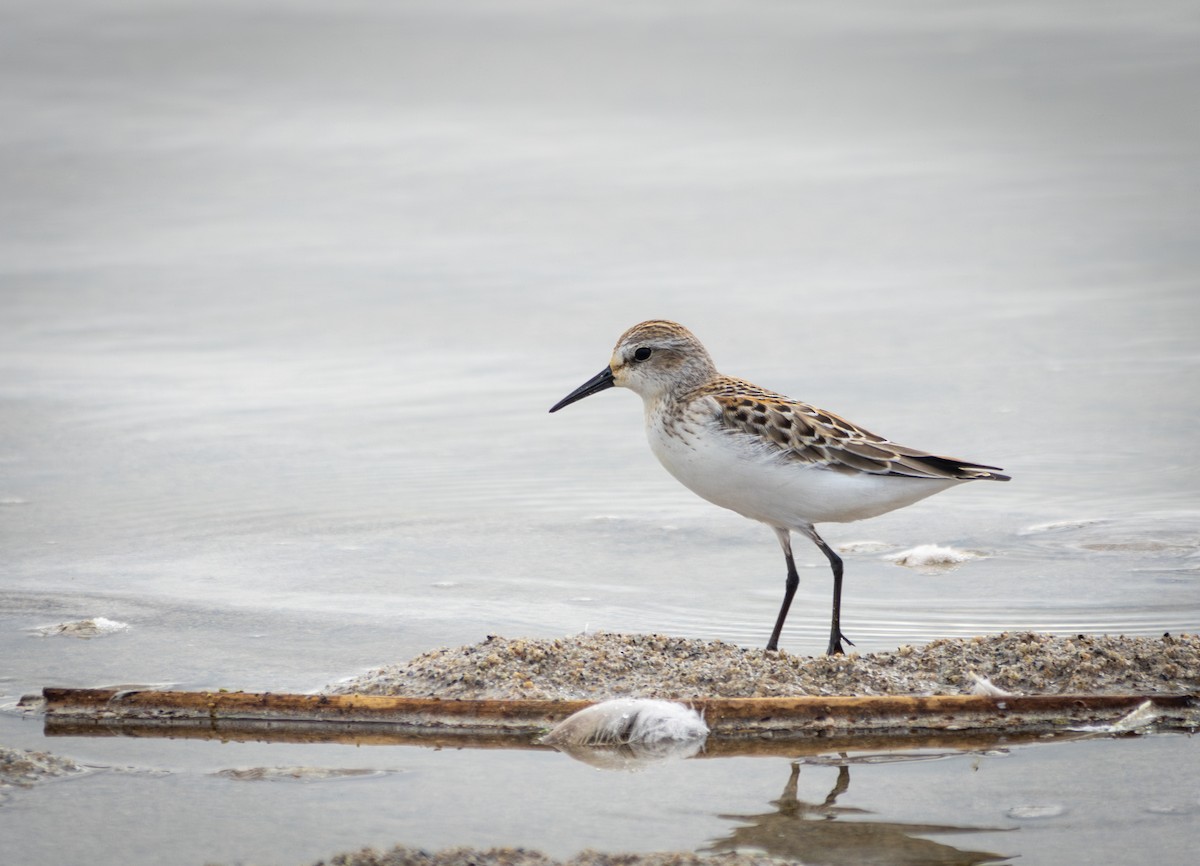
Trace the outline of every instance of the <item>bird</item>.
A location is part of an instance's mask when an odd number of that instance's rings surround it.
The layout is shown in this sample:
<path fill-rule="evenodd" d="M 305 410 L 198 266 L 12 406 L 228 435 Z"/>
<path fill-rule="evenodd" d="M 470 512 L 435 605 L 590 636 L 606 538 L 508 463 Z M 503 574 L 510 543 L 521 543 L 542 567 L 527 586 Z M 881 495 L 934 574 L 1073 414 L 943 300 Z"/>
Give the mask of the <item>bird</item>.
<path fill-rule="evenodd" d="M 816 531 L 815 524 L 849 522 L 878 516 L 972 480 L 1010 481 L 999 467 L 934 454 L 892 442 L 837 415 L 737 378 L 719 373 L 709 352 L 693 333 L 675 321 L 648 320 L 627 329 L 617 341 L 608 365 L 549 409 L 552 414 L 584 398 L 615 387 L 628 388 L 644 400 L 646 434 L 653 453 L 670 474 L 703 499 L 773 528 L 783 552 L 787 569 L 784 597 L 766 648 L 776 651 L 799 581 L 791 544 L 793 531 L 811 540 L 827 559 L 833 574 L 833 603 L 827 655 L 845 654 L 845 644 L 854 645 L 840 630 L 843 560 Z"/>

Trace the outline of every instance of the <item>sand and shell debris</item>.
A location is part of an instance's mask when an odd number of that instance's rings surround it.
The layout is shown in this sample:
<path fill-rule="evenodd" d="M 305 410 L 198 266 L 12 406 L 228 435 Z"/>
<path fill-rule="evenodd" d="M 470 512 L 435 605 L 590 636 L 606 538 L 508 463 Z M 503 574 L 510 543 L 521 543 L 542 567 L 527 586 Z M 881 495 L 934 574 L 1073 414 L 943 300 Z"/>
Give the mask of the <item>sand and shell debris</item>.
<path fill-rule="evenodd" d="M 286 767 L 255 767 L 229 768 L 217 771 L 212 775 L 240 782 L 280 781 L 289 782 L 306 782 L 336 780 L 380 776 L 391 771 L 368 768 L 343 768 L 308 766 L 288 766 Z"/>
<path fill-rule="evenodd" d="M 4 747 L 0 747 L 0 789 L 8 787 L 26 788 L 50 778 L 83 773 L 85 769 L 69 759 L 46 752 Z"/>
<path fill-rule="evenodd" d="M 431 650 L 403 663 L 384 666 L 328 687 L 327 693 L 475 699 L 598 699 L 640 697 L 683 700 L 699 697 L 764 697 L 970 694 L 983 677 L 992 687 L 1013 694 L 1176 694 L 1200 692 L 1200 635 L 1141 637 L 1094 635 L 1060 636 L 1027 632 L 939 640 L 884 652 L 811 657 L 737 646 L 726 642 L 666 636 L 599 632 L 559 638 L 532 639 L 491 636 L 476 644 Z"/>
<path fill-rule="evenodd" d="M 432 852 L 416 848 L 398 846 L 386 851 L 367 849 L 339 854 L 312 866 L 779 866 L 781 860 L 769 856 L 746 853 L 728 853 L 705 855 L 689 852 L 673 852 L 626 854 L 584 851 L 567 860 L 553 859 L 538 851 L 522 848 L 453 848 Z"/>
<path fill-rule="evenodd" d="M 101 616 L 78 620 L 52 624 L 31 629 L 33 634 L 44 637 L 61 636 L 87 639 L 105 636 L 129 630 L 130 626 L 126 623 L 113 620 Z"/>

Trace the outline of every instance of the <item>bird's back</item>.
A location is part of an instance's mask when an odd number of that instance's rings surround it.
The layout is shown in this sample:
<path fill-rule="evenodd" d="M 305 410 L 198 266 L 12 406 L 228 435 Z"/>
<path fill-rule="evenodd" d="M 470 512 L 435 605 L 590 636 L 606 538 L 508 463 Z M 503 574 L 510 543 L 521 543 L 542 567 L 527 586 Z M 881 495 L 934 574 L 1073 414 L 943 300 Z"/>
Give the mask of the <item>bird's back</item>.
<path fill-rule="evenodd" d="M 706 384 L 649 409 L 646 428 L 654 454 L 675 477 L 702 497 L 746 516 L 776 526 L 796 527 L 815 523 L 853 521 L 882 514 L 969 480 L 1009 480 L 994 467 L 936 455 L 892 442 L 831 413 L 732 377 L 718 376 Z"/>

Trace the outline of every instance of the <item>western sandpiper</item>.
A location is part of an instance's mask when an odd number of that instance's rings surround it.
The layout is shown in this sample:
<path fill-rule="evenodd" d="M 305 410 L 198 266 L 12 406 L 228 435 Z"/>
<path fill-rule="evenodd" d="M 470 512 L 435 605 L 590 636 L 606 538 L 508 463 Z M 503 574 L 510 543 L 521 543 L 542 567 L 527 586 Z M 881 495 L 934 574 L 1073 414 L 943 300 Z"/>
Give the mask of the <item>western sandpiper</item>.
<path fill-rule="evenodd" d="M 651 450 L 667 470 L 692 491 L 711 502 L 774 528 L 787 563 L 785 595 L 766 649 L 775 651 L 799 580 L 791 548 L 792 530 L 811 538 L 830 563 L 835 581 L 828 654 L 844 653 L 843 641 L 853 644 L 839 629 L 843 561 L 816 532 L 814 523 L 854 521 L 880 515 L 970 480 L 1010 480 L 999 468 L 932 454 L 892 442 L 828 412 L 718 372 L 707 350 L 689 330 L 671 321 L 651 320 L 628 329 L 617 342 L 609 366 L 551 407 L 550 413 L 613 386 L 629 388 L 644 400 L 646 430 Z"/>

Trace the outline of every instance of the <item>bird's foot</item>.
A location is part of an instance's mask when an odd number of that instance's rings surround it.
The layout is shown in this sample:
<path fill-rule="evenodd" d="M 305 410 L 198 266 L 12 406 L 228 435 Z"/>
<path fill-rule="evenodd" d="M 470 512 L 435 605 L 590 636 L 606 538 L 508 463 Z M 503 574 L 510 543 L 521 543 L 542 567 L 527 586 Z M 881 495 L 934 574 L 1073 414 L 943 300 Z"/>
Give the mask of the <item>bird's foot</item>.
<path fill-rule="evenodd" d="M 830 640 L 826 653 L 828 655 L 845 655 L 843 643 L 854 646 L 854 642 L 841 633 L 840 628 L 831 633 Z"/>

